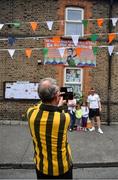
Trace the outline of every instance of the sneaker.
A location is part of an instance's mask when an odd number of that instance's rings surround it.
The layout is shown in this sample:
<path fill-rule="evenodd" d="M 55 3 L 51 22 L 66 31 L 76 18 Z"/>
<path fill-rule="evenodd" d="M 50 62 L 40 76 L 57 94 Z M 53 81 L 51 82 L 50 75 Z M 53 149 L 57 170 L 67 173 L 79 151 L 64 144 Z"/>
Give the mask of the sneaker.
<path fill-rule="evenodd" d="M 98 128 L 98 132 L 101 134 L 103 134 L 103 130 L 102 132 L 101 128 Z"/>
<path fill-rule="evenodd" d="M 69 131 L 72 132 L 72 129 L 70 127 Z"/>
<path fill-rule="evenodd" d="M 88 130 L 90 131 L 95 131 L 95 127 L 93 127 Z"/>

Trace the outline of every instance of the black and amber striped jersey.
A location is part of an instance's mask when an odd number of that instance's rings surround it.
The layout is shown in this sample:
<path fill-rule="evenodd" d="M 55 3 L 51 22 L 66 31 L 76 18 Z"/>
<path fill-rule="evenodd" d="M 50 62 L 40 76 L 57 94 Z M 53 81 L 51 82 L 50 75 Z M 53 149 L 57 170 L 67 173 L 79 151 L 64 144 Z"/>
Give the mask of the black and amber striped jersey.
<path fill-rule="evenodd" d="M 68 127 L 70 123 L 70 117 L 68 113 L 61 112 L 59 108 L 55 106 L 50 105 L 46 105 L 42 103 L 41 104 L 28 109 L 27 114 L 31 135 L 33 140 L 34 148 L 34 160 L 36 164 L 37 169 L 44 174 L 49 175 L 57 176 L 65 173 L 69 170 L 72 165 L 71 152 L 70 147 L 67 140 L 67 133 Z"/>

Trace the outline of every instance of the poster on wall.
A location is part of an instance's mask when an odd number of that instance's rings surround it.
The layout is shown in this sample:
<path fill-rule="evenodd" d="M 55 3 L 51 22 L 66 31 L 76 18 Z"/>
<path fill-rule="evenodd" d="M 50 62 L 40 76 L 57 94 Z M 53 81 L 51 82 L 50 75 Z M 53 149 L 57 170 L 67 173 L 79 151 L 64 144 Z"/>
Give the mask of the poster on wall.
<path fill-rule="evenodd" d="M 84 67 L 88 66 L 91 67 L 95 67 L 96 65 L 96 57 L 93 52 L 92 47 L 93 46 L 95 46 L 95 43 L 90 41 L 79 41 L 77 46 L 75 48 L 75 46 L 72 40 L 66 40 L 62 39 L 61 38 L 60 43 L 55 44 L 53 40 L 53 39 L 49 38 L 51 39 L 46 39 L 44 40 L 45 46 L 46 50 L 47 49 L 46 53 L 44 53 L 44 64 L 58 65 L 60 64 L 71 67 Z"/>
<path fill-rule="evenodd" d="M 15 82 L 5 82 L 4 85 L 4 90 L 5 90 L 4 94 L 4 98 L 6 99 L 10 99 L 15 100 L 20 99 L 23 100 L 21 99 L 31 100 L 29 99 L 34 100 L 38 100 L 39 98 L 38 93 L 37 89 L 38 91 L 38 83 L 35 83 L 27 81 L 19 81 Z"/>

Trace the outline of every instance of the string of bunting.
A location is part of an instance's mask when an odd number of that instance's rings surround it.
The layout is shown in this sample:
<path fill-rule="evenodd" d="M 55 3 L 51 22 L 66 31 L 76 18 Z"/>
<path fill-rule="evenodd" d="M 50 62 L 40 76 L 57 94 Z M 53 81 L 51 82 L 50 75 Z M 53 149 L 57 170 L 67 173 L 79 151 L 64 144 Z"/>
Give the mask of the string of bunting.
<path fill-rule="evenodd" d="M 115 40 L 118 34 L 118 32 L 114 33 L 114 32 L 110 33 L 106 33 L 86 34 L 83 36 L 77 35 L 73 35 L 69 36 L 71 37 L 73 41 L 75 46 L 77 46 L 79 39 L 83 37 L 87 37 L 91 39 L 90 40 L 93 42 L 96 42 L 99 38 L 100 37 L 106 35 L 108 36 L 108 41 L 109 45 L 113 40 Z M 7 38 L 0 38 L 0 41 L 8 41 L 8 45 L 9 44 L 12 46 L 16 41 L 18 38 L 18 40 L 23 39 L 32 39 L 36 40 L 43 39 L 52 38 L 52 36 L 46 36 L 42 37 L 44 36 L 40 37 L 41 36 L 35 37 L 18 37 L 10 36 Z M 53 36 L 53 40 L 54 42 L 59 44 L 60 42 L 61 37 L 59 36 Z"/>
<path fill-rule="evenodd" d="M 17 49 L 0 49 L 0 51 L 8 51 L 9 54 L 12 59 L 13 59 L 14 53 L 17 51 L 24 51 L 25 54 L 27 58 L 30 58 L 32 54 L 32 51 L 35 50 L 42 50 L 43 52 L 44 57 L 46 57 L 48 54 L 48 50 L 50 49 L 46 48 L 21 48 Z M 106 46 L 89 46 L 89 48 L 93 50 L 93 54 L 96 55 L 97 55 L 98 52 L 100 48 L 108 48 L 109 55 L 111 56 L 113 52 L 114 48 L 115 47 L 117 46 L 112 45 L 108 46 L 104 45 Z M 65 50 L 71 47 L 59 47 L 61 48 L 56 48 L 54 49 L 58 49 L 59 53 L 60 53 L 60 57 L 63 58 Z M 80 54 L 87 48 L 77 47 L 75 49 L 77 55 L 80 56 Z M 114 52 L 114 54 L 118 54 L 118 52 Z"/>
<path fill-rule="evenodd" d="M 49 30 L 53 30 L 52 29 L 54 22 L 57 22 L 62 24 L 67 21 L 63 20 L 53 21 L 44 21 L 40 22 L 39 20 L 39 22 L 35 21 L 27 22 L 21 22 L 17 20 L 17 21 L 6 23 L 0 23 L 0 29 L 1 31 L 5 24 L 6 25 L 12 25 L 9 27 L 21 28 L 19 27 L 23 24 L 30 24 L 31 27 L 34 32 L 35 32 L 39 25 L 40 28 L 40 24 L 46 23 Z M 86 29 L 89 23 L 89 21 L 96 21 L 97 24 L 100 29 L 103 25 L 105 20 L 110 20 L 112 21 L 112 25 L 115 27 L 118 21 L 118 17 L 113 17 L 115 18 L 106 18 L 90 19 L 84 19 L 83 18 L 82 23 Z"/>

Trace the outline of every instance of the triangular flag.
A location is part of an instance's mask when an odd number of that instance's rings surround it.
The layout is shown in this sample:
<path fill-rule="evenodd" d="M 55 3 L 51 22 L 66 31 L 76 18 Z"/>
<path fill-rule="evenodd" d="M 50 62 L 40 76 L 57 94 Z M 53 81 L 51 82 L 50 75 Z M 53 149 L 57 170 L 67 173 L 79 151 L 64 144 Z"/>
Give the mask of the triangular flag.
<path fill-rule="evenodd" d="M 4 24 L 0 24 L 0 30 L 3 28 Z"/>
<path fill-rule="evenodd" d="M 46 21 L 47 25 L 50 31 L 51 30 L 52 30 L 53 21 Z"/>
<path fill-rule="evenodd" d="M 97 47 L 92 47 L 93 53 L 95 55 L 97 55 L 98 51 L 99 48 Z"/>
<path fill-rule="evenodd" d="M 71 35 L 74 45 L 77 46 L 78 44 L 78 42 L 80 35 Z"/>
<path fill-rule="evenodd" d="M 35 31 L 37 27 L 37 24 L 39 23 L 35 22 L 30 22 L 30 24 L 32 28 L 33 31 Z"/>
<path fill-rule="evenodd" d="M 118 22 L 118 18 L 112 18 L 112 22 L 113 26 L 116 26 L 117 20 Z"/>
<path fill-rule="evenodd" d="M 25 48 L 25 53 L 28 58 L 30 58 L 31 57 L 32 49 L 28 48 L 26 50 Z"/>
<path fill-rule="evenodd" d="M 43 48 L 43 53 L 45 57 L 48 53 L 48 48 Z"/>
<path fill-rule="evenodd" d="M 99 27 L 102 27 L 103 25 L 104 19 L 97 19 L 97 23 Z"/>
<path fill-rule="evenodd" d="M 53 40 L 54 44 L 60 44 L 60 37 L 53 37 Z"/>
<path fill-rule="evenodd" d="M 109 41 L 110 44 L 116 37 L 116 34 L 114 33 L 109 33 L 108 37 Z"/>
<path fill-rule="evenodd" d="M 110 56 L 111 56 L 114 49 L 114 46 L 108 46 L 108 51 Z"/>
<path fill-rule="evenodd" d="M 65 48 L 58 48 L 60 54 L 62 58 L 63 58 L 65 50 Z"/>
<path fill-rule="evenodd" d="M 96 34 L 92 34 L 90 38 L 92 39 L 90 40 L 94 42 L 98 39 L 98 35 Z"/>
<path fill-rule="evenodd" d="M 8 49 L 8 51 L 12 59 L 13 59 L 13 56 L 15 52 L 15 49 Z"/>
<path fill-rule="evenodd" d="M 11 36 L 9 36 L 8 39 L 8 43 L 12 46 L 15 42 L 16 41 L 15 37 Z"/>
<path fill-rule="evenodd" d="M 13 24 L 15 28 L 19 28 L 21 24 L 17 21 L 13 23 Z"/>
<path fill-rule="evenodd" d="M 82 19 L 82 22 L 85 28 L 86 28 L 88 24 L 88 20 L 84 19 L 83 21 Z"/>
<path fill-rule="evenodd" d="M 80 56 L 82 49 L 83 48 L 76 48 L 75 50 L 77 55 Z"/>

